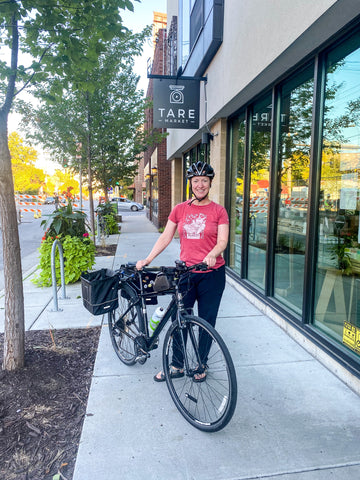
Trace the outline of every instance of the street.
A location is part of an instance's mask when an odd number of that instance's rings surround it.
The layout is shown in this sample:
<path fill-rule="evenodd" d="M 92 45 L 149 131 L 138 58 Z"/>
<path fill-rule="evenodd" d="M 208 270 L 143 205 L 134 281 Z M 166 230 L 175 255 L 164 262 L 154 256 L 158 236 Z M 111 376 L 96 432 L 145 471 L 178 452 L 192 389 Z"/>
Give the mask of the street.
<path fill-rule="evenodd" d="M 21 251 L 22 267 L 24 271 L 38 263 L 38 248 L 40 247 L 41 241 L 44 234 L 44 227 L 40 225 L 43 220 L 48 218 L 47 215 L 50 215 L 54 210 L 54 205 L 44 205 L 40 207 L 42 214 L 42 218 L 34 218 L 34 214 L 31 212 L 23 212 L 22 214 L 21 223 L 18 225 Z M 145 214 L 145 210 L 137 212 L 126 211 L 118 211 L 123 216 L 137 216 Z M 4 267 L 3 258 L 3 252 L 2 235 L 0 235 L 0 271 L 2 271 Z M 89 210 L 88 201 L 84 201 L 83 209 L 87 214 Z"/>
<path fill-rule="evenodd" d="M 37 253 L 37 249 L 39 248 L 44 231 L 43 227 L 40 225 L 43 218 L 35 219 L 30 212 L 23 215 L 22 222 L 18 225 L 19 231 L 19 235 L 21 251 L 21 259 L 29 255 L 34 254 L 34 264 L 36 263 Z M 0 270 L 3 270 L 3 249 L 2 234 L 0 237 Z M 45 206 L 49 211 L 51 206 Z"/>

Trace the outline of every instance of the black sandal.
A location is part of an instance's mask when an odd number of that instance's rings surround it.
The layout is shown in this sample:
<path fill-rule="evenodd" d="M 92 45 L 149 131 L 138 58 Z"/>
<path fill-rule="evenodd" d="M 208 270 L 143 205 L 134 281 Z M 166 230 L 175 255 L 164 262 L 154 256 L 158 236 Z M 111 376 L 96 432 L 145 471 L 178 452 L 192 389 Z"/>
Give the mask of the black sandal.
<path fill-rule="evenodd" d="M 207 369 L 206 367 L 202 367 L 202 368 L 197 367 L 197 371 L 195 371 L 193 378 L 193 382 L 196 383 L 201 383 L 205 381 L 207 377 Z M 199 376 L 198 378 L 195 378 L 195 376 Z M 200 377 L 200 375 L 204 375 L 202 376 Z"/>
<path fill-rule="evenodd" d="M 175 367 L 172 365 L 170 365 L 170 377 L 174 379 L 178 378 L 182 378 L 184 375 L 184 370 L 180 368 Z M 164 372 L 162 371 L 160 371 L 153 377 L 155 382 L 164 382 L 166 378 Z"/>

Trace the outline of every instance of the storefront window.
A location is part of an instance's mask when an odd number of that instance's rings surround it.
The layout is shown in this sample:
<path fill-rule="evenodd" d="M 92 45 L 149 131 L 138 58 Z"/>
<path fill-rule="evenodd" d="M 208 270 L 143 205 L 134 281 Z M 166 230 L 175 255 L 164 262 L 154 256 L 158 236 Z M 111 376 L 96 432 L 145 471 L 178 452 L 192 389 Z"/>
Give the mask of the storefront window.
<path fill-rule="evenodd" d="M 313 67 L 297 75 L 295 79 L 282 86 L 281 102 L 279 156 L 277 217 L 277 228 L 275 249 L 274 296 L 291 309 L 301 315 L 303 298 L 305 247 L 306 243 L 310 161 L 310 153 L 313 95 Z"/>
<path fill-rule="evenodd" d="M 250 166 L 251 170 L 250 183 L 250 199 L 248 241 L 248 279 L 260 288 L 265 289 L 266 244 L 269 191 L 270 146 L 271 136 L 271 115 L 272 111 L 271 96 L 269 95 L 262 101 L 256 103 L 253 111 Z"/>
<path fill-rule="evenodd" d="M 231 181 L 232 189 L 230 201 L 230 230 L 229 253 L 229 265 L 236 273 L 241 274 L 242 228 L 243 206 L 244 180 L 244 163 L 245 141 L 245 118 L 243 114 L 232 122 L 231 133 Z"/>
<path fill-rule="evenodd" d="M 359 207 L 360 129 L 360 79 L 359 75 L 360 55 L 360 34 L 348 43 L 338 47 L 328 55 L 326 67 L 326 84 L 320 189 L 318 236 L 318 253 L 316 275 L 314 325 L 333 338 L 360 354 L 357 338 L 360 333 L 360 300 L 359 296 L 360 286 Z"/>

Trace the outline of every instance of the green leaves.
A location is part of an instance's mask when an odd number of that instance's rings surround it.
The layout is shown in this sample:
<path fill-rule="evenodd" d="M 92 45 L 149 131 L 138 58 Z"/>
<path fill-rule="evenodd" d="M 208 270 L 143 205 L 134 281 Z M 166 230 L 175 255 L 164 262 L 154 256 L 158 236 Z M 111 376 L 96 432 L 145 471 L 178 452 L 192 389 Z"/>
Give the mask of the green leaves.
<path fill-rule="evenodd" d="M 2 40 L 7 42 L 10 47 L 17 48 L 13 40 L 19 35 L 19 49 L 31 55 L 34 59 L 30 68 L 23 69 L 22 75 L 17 75 L 15 93 L 25 85 L 38 84 L 45 81 L 49 78 L 62 78 L 66 77 L 68 82 L 73 83 L 80 72 L 90 72 L 98 66 L 99 57 L 104 51 L 106 44 L 116 37 L 121 37 L 123 29 L 120 13 L 121 8 L 133 11 L 132 1 L 128 0 L 121 2 L 117 0 L 94 0 L 90 2 L 86 0 L 78 0 L 72 3 L 65 0 L 41 0 L 37 1 L 27 0 L 1 2 L 0 23 L 5 27 L 2 33 Z M 9 57 L 7 62 L 0 63 L 0 78 L 5 79 L 5 85 L 0 90 L 5 91 L 13 86 L 8 83 L 11 79 L 11 71 L 7 68 L 10 62 L 11 52 L 9 48 Z M 18 22 L 18 26 L 13 31 L 11 18 L 14 14 Z"/>
<path fill-rule="evenodd" d="M 125 0 L 124 3 L 127 9 L 133 12 L 134 11 L 134 7 L 131 1 L 129 0 Z"/>
<path fill-rule="evenodd" d="M 125 186 L 128 179 L 132 177 L 136 171 L 139 156 L 150 142 L 149 135 L 141 129 L 144 119 L 144 112 L 147 104 L 142 95 L 137 89 L 137 77 L 133 71 L 134 58 L 141 54 L 143 44 L 149 33 L 149 28 L 139 34 L 125 33 L 121 38 L 117 38 L 107 45 L 106 50 L 100 55 L 97 68 L 92 68 L 87 59 L 81 59 L 76 76 L 71 76 L 71 81 L 57 76 L 49 80 L 47 89 L 38 89 L 38 95 L 47 103 L 35 112 L 32 117 L 37 129 L 36 140 L 40 142 L 53 153 L 55 159 L 69 158 L 71 167 L 78 171 L 82 160 L 82 173 L 85 173 L 84 162 L 87 153 L 90 149 L 93 179 L 104 189 L 110 186 L 110 178 L 123 180 Z M 81 156 L 76 150 L 76 142 L 82 143 Z M 92 144 L 88 148 L 89 138 Z"/>
<path fill-rule="evenodd" d="M 48 227 L 45 237 L 55 237 L 61 235 L 67 235 L 76 236 L 82 238 L 86 231 L 86 213 L 79 211 L 73 211 L 71 202 L 70 200 L 67 206 L 60 207 L 47 217 L 49 218 L 42 221 L 41 224 L 44 228 Z"/>
<path fill-rule="evenodd" d="M 91 269 L 95 262 L 95 246 L 93 242 L 87 238 L 74 237 L 67 235 L 60 238 L 61 243 L 63 248 L 65 281 L 66 284 L 73 283 L 79 280 L 82 272 Z M 41 271 L 32 281 L 38 286 L 49 287 L 52 285 L 51 263 L 51 252 L 54 239 L 48 237 L 41 245 L 39 249 L 40 257 L 39 267 Z M 56 249 L 55 260 L 55 266 L 57 283 L 59 283 L 61 278 L 60 271 L 60 262 L 58 249 Z"/>

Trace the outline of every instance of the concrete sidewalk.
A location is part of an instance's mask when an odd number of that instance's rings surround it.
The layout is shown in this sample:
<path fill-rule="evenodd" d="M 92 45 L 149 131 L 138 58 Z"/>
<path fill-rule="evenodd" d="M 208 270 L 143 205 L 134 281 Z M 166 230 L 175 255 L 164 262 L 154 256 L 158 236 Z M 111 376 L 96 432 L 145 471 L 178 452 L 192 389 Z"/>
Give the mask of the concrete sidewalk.
<path fill-rule="evenodd" d="M 106 323 L 102 330 L 76 466 L 73 480 L 156 480 L 220 480 L 266 478 L 294 480 L 327 479 L 345 480 L 360 477 L 360 453 L 358 443 L 360 432 L 360 398 L 228 284 L 225 291 L 218 318 L 217 328 L 228 345 L 236 367 L 239 388 L 237 408 L 233 419 L 224 430 L 213 434 L 206 434 L 190 426 L 175 408 L 165 384 L 156 384 L 151 377 L 161 368 L 161 349 L 155 351 L 143 366 L 126 367 L 117 358 L 112 349 Z M 114 267 L 125 261 L 132 261 L 146 256 L 158 235 L 144 216 L 124 217 Z M 156 265 L 171 264 L 179 255 L 179 243 L 175 240 L 156 261 Z"/>
<path fill-rule="evenodd" d="M 24 281 L 26 304 L 26 324 L 28 329 L 81 327 L 103 324 L 73 480 L 233 480 L 258 479 L 305 480 L 352 480 L 360 477 L 360 398 L 346 386 L 228 283 L 226 287 L 218 318 L 217 328 L 228 346 L 235 364 L 238 382 L 238 403 L 233 419 L 221 432 L 206 434 L 190 426 L 177 411 L 164 384 L 154 383 L 153 376 L 161 367 L 161 348 L 153 352 L 145 365 L 125 366 L 118 359 L 112 349 L 105 317 L 95 317 L 89 314 L 82 305 L 79 283 L 67 288 L 68 300 L 58 300 L 63 312 L 51 312 L 51 289 L 39 289 L 31 285 L 30 278 Z M 110 240 L 118 241 L 116 257 L 98 257 L 96 268 L 104 267 L 117 268 L 120 264 L 146 256 L 159 234 L 143 214 L 123 216 L 122 234 Z M 155 265 L 171 265 L 179 255 L 179 241 L 175 240 L 158 258 Z"/>

